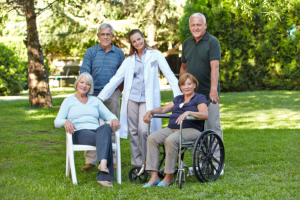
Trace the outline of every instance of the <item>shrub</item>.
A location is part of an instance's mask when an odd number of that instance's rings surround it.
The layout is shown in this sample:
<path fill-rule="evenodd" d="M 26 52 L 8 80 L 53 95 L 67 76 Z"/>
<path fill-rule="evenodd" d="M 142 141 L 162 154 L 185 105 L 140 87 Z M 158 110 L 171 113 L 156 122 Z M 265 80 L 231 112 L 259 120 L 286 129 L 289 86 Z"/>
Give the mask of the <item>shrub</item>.
<path fill-rule="evenodd" d="M 4 44 L 0 43 L 0 94 L 3 95 L 19 93 L 23 89 L 27 82 L 26 71 L 26 63 L 20 61 L 13 51 L 6 46 Z"/>
<path fill-rule="evenodd" d="M 271 89 L 299 90 L 300 76 L 300 54 L 299 15 L 300 5 L 299 1 L 291 0 L 293 7 L 289 6 L 287 1 L 280 0 L 276 1 L 265 1 L 272 4 L 270 7 L 274 8 L 275 12 L 267 12 L 264 2 L 259 0 L 255 5 L 249 4 L 253 7 L 245 12 L 245 1 L 211 0 L 188 0 L 180 23 L 180 37 L 182 41 L 190 35 L 188 19 L 190 15 L 196 12 L 201 12 L 206 16 L 207 24 L 207 30 L 219 40 L 221 48 L 220 77 L 221 91 L 273 90 Z M 293 39 L 286 34 L 290 28 L 293 25 L 298 28 Z M 280 17 L 276 16 L 271 17 L 265 13 L 278 13 Z"/>

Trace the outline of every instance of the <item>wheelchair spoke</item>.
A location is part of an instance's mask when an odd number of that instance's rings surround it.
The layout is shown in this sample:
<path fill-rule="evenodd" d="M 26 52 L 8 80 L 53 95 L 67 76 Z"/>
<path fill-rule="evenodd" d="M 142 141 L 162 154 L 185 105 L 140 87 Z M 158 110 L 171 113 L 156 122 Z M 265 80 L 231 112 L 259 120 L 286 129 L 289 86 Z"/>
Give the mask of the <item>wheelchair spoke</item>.
<path fill-rule="evenodd" d="M 216 170 L 217 172 L 217 169 L 212 162 L 212 160 L 210 163 L 212 167 L 211 170 Z"/>
<path fill-rule="evenodd" d="M 209 174 L 209 162 L 206 166 L 206 168 L 205 177 L 208 178 Z"/>
<path fill-rule="evenodd" d="M 201 148 L 201 149 L 205 157 L 206 155 L 207 157 L 207 151 L 206 153 L 205 148 L 204 150 L 202 145 Z"/>
<path fill-rule="evenodd" d="M 210 145 L 209 143 L 210 151 L 212 149 L 214 142 L 216 138 L 214 135 L 210 135 Z M 213 141 L 212 139 L 213 137 Z"/>
<path fill-rule="evenodd" d="M 198 166 L 201 172 L 202 171 L 203 171 L 207 164 L 208 164 L 207 160 L 202 166 L 201 168 L 199 164 L 198 165 Z"/>
<path fill-rule="evenodd" d="M 211 168 L 210 175 L 212 179 L 214 175 L 214 168 L 215 168 L 212 162 L 210 162 Z"/>
<path fill-rule="evenodd" d="M 216 149 L 219 145 L 219 142 L 216 142 L 214 147 L 212 151 L 210 152 L 214 153 Z"/>
<path fill-rule="evenodd" d="M 217 150 L 210 152 L 213 154 L 216 152 L 220 151 L 221 149 L 220 147 L 219 149 L 215 149 Z"/>
<path fill-rule="evenodd" d="M 220 156 L 215 157 L 213 156 L 212 160 L 213 160 L 219 164 L 220 166 L 220 161 L 216 158 L 220 158 Z"/>

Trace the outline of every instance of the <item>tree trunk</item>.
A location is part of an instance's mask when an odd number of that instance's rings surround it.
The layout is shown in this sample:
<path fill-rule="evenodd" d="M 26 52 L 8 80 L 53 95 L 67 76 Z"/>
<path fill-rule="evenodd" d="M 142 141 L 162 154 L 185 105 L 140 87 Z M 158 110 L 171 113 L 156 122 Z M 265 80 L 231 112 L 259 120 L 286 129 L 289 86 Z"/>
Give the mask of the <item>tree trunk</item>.
<path fill-rule="evenodd" d="M 44 63 L 44 58 L 42 48 L 39 42 L 39 40 L 36 23 L 36 17 L 34 4 L 34 0 L 24 0 L 23 4 L 25 12 L 27 25 L 27 39 L 28 61 L 28 81 L 29 95 L 29 99 L 31 106 L 38 107 L 42 107 L 46 106 L 48 107 L 52 107 L 52 100 L 50 92 L 48 83 L 48 79 L 45 68 Z"/>

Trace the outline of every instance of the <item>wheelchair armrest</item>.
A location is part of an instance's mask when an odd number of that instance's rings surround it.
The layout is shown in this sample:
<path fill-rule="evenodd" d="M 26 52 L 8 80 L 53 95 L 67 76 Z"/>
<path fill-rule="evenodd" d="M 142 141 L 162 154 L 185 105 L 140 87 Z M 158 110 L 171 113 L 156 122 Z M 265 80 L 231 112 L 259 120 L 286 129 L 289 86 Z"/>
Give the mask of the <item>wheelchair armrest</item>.
<path fill-rule="evenodd" d="M 170 118 L 171 114 L 154 114 L 153 113 L 152 118 Z"/>
<path fill-rule="evenodd" d="M 153 113 L 152 118 L 170 118 L 171 114 L 154 114 Z M 187 120 L 202 120 L 191 116 L 188 116 L 184 119 Z"/>
<path fill-rule="evenodd" d="M 187 116 L 184 120 L 202 120 L 191 116 Z"/>

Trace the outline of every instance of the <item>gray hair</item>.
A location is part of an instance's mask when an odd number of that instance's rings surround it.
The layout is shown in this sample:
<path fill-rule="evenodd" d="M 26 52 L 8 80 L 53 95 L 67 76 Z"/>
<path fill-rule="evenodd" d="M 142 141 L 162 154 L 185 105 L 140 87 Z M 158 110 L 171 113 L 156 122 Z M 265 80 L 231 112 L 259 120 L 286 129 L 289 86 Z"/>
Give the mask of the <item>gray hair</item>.
<path fill-rule="evenodd" d="M 206 25 L 206 20 L 205 16 L 201 13 L 195 13 L 191 15 L 189 19 L 189 24 L 191 19 L 191 18 L 196 17 L 202 17 L 204 25 L 205 23 Z"/>
<path fill-rule="evenodd" d="M 88 73 L 86 72 L 84 72 L 80 74 L 76 80 L 74 84 L 74 88 L 77 92 L 77 85 L 80 79 L 84 76 L 86 76 L 86 79 L 91 85 L 90 89 L 87 94 L 93 94 L 94 90 L 93 80 L 92 76 Z"/>
<path fill-rule="evenodd" d="M 104 28 L 110 27 L 111 29 L 111 34 L 113 35 L 114 34 L 114 30 L 112 26 L 113 25 L 111 25 L 108 23 L 105 23 L 101 24 L 98 30 L 98 34 L 99 34 L 101 29 L 106 29 Z"/>

